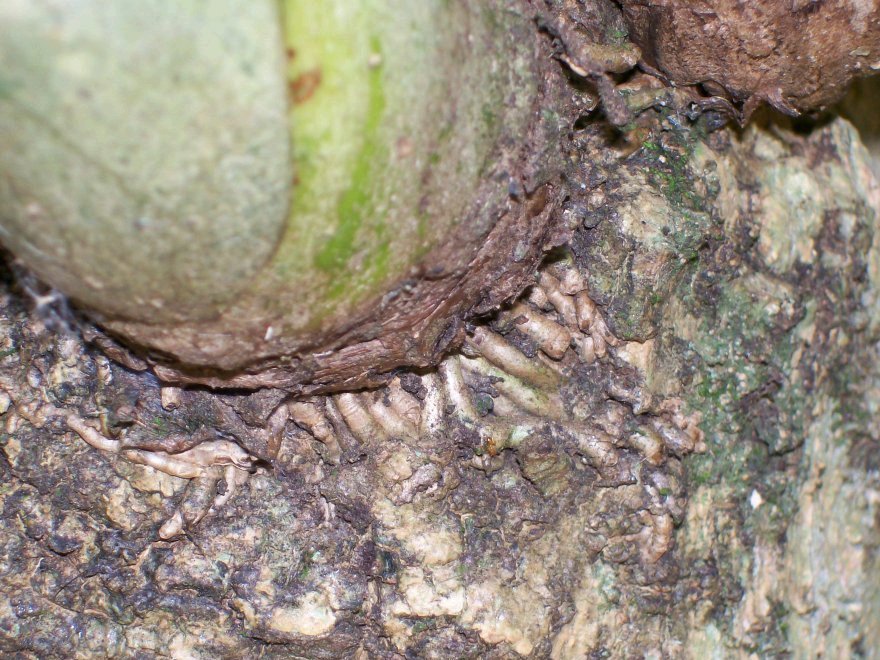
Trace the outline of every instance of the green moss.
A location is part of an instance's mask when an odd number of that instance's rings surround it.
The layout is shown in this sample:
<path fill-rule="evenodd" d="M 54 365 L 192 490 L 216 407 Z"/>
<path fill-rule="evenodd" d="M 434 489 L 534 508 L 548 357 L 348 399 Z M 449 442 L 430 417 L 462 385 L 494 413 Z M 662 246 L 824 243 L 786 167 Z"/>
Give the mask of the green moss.
<path fill-rule="evenodd" d="M 485 127 L 488 132 L 494 132 L 498 121 L 498 117 L 492 105 L 490 104 L 485 104 L 482 109 L 482 120 Z"/>
<path fill-rule="evenodd" d="M 643 145 L 647 151 L 656 157 L 648 167 L 649 181 L 660 190 L 673 206 L 684 209 L 700 209 L 705 205 L 705 201 L 693 188 L 694 175 L 689 166 L 693 153 L 693 143 L 687 134 L 679 131 L 674 134 L 680 139 L 670 139 L 674 144 L 675 148 L 665 148 L 662 143 L 648 141 Z"/>
<path fill-rule="evenodd" d="M 169 427 L 168 422 L 164 417 L 155 416 L 151 421 L 151 430 L 157 433 L 157 434 L 164 435 L 169 433 Z"/>
<path fill-rule="evenodd" d="M 629 33 L 627 28 L 623 26 L 617 26 L 606 31 L 606 36 L 611 43 L 619 45 L 628 45 L 628 39 Z"/>
<path fill-rule="evenodd" d="M 747 499 L 758 482 L 764 502 L 757 515 L 746 516 L 755 533 L 771 535 L 790 510 L 788 487 L 774 468 L 773 458 L 793 449 L 802 436 L 801 417 L 808 397 L 801 383 L 780 381 L 779 374 L 790 373 L 798 333 L 783 330 L 786 320 L 780 320 L 781 310 L 796 310 L 798 302 L 789 284 L 761 274 L 742 276 L 735 266 L 715 264 L 709 241 L 722 222 L 705 211 L 720 190 L 695 175 L 693 164 L 702 134 L 674 128 L 645 143 L 639 160 L 651 184 L 664 198 L 668 206 L 662 244 L 676 256 L 646 299 L 662 315 L 662 279 L 673 286 L 667 297 L 679 300 L 698 327 L 689 333 L 683 361 L 693 373 L 688 399 L 689 407 L 700 412 L 708 449 L 707 453 L 687 458 L 687 475 L 692 487 L 727 485 L 732 501 L 752 512 Z M 711 270 L 711 279 L 702 279 Z"/>
<path fill-rule="evenodd" d="M 377 177 L 374 167 L 388 157 L 380 137 L 381 122 L 386 108 L 386 102 L 381 67 L 375 66 L 370 71 L 368 77 L 368 99 L 366 115 L 361 135 L 363 143 L 356 157 L 351 177 L 351 186 L 341 195 L 337 207 L 338 225 L 334 234 L 316 255 L 315 263 L 318 268 L 327 271 L 338 271 L 344 269 L 355 252 L 357 235 L 364 218 L 374 215 L 373 184 Z M 372 268 L 380 267 L 387 263 L 387 243 L 385 243 L 384 259 L 379 253 L 372 260 Z M 371 49 L 381 59 L 381 44 L 377 35 L 370 38 Z M 330 296 L 341 294 L 335 287 L 330 290 Z M 385 273 L 376 276 L 381 279 Z"/>
<path fill-rule="evenodd" d="M 424 619 L 420 619 L 415 622 L 412 627 L 412 633 L 417 634 L 436 627 L 436 621 L 433 617 L 429 617 Z"/>

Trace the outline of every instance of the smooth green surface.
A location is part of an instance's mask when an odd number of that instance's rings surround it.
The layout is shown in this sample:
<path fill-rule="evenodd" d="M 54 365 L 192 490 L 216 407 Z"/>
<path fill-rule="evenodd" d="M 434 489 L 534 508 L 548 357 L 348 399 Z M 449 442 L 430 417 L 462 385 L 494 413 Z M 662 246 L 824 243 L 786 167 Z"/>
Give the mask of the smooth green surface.
<path fill-rule="evenodd" d="M 97 312 L 107 326 L 187 362 L 230 368 L 259 356 L 286 354 L 350 322 L 418 270 L 420 258 L 447 244 L 484 235 L 498 217 L 474 212 L 477 206 L 506 201 L 508 176 L 518 145 L 501 137 L 523 135 L 532 118 L 535 95 L 534 25 L 507 0 L 478 3 L 437 0 L 248 0 L 116 3 L 93 0 L 59 4 L 9 0 L 0 7 L 0 238 L 44 279 Z"/>
<path fill-rule="evenodd" d="M 390 148 L 382 132 L 387 104 L 381 30 L 375 15 L 377 2 L 360 3 L 334 0 L 325 4 L 282 1 L 284 30 L 289 56 L 288 74 L 294 89 L 301 80 L 309 81 L 307 98 L 292 98 L 291 121 L 297 177 L 289 225 L 296 230 L 286 245 L 291 252 L 285 262 L 295 261 L 298 271 L 307 275 L 313 267 L 338 279 L 330 293 L 341 293 L 350 261 L 356 254 L 370 252 L 360 269 L 377 280 L 386 274 L 389 242 L 385 218 L 377 213 L 374 181 L 390 156 Z"/>
<path fill-rule="evenodd" d="M 453 239 L 487 173 L 500 164 L 499 136 L 525 127 L 535 92 L 530 25 L 497 0 L 479 5 L 441 0 L 330 0 L 320 3 L 282 0 L 282 13 L 289 57 L 288 74 L 294 90 L 301 79 L 321 80 L 306 100 L 292 103 L 291 116 L 296 180 L 290 222 L 268 275 L 255 285 L 254 303 L 230 311 L 230 319 L 263 318 L 286 334 L 320 330 L 345 322 L 353 311 L 380 298 L 430 250 Z M 506 196 L 506 183 L 498 188 Z"/>
<path fill-rule="evenodd" d="M 3 0 L 0 9 L 0 238 L 52 284 L 103 312 L 151 322 L 211 316 L 219 305 L 235 298 L 272 254 L 287 215 L 291 172 L 282 42 L 274 0 L 146 1 L 132 2 Z"/>

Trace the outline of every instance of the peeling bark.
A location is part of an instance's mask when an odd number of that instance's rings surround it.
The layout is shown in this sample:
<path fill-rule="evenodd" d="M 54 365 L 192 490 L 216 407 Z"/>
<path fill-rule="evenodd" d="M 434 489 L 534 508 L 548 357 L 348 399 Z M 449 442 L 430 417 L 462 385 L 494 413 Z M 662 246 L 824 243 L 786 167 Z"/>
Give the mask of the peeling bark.
<path fill-rule="evenodd" d="M 609 145 L 599 122 L 577 132 L 585 185 L 568 210 L 580 220 L 572 241 L 542 267 L 540 282 L 517 303 L 476 328 L 463 354 L 449 357 L 438 372 L 400 373 L 388 387 L 287 403 L 282 391 L 218 395 L 198 389 L 167 390 L 147 375 L 112 364 L 77 339 L 51 333 L 9 293 L 4 294 L 3 421 L 3 650 L 29 657 L 154 655 L 356 657 L 522 657 L 768 655 L 855 657 L 877 647 L 880 586 L 877 582 L 878 517 L 877 438 L 880 241 L 877 230 L 878 189 L 867 154 L 852 128 L 840 119 L 803 134 L 774 119 L 740 132 L 680 126 L 673 115 L 652 112 L 642 118 L 646 139 L 626 157 Z M 261 465 L 222 508 L 210 510 L 211 501 L 230 485 L 221 476 L 188 482 L 88 445 L 65 422 L 70 413 L 131 450 L 179 452 L 190 438 L 223 433 Z M 159 531 L 180 511 L 179 536 Z M 559 336 L 573 339 L 560 356 Z"/>
<path fill-rule="evenodd" d="M 532 285 L 513 303 L 470 324 L 464 345 L 433 369 L 395 371 L 386 386 L 292 399 L 284 390 L 217 393 L 200 388 L 168 388 L 148 372 L 112 363 L 93 344 L 55 330 L 51 307 L 29 308 L 6 272 L 0 304 L 0 546 L 0 650 L 21 657 L 581 658 L 586 657 L 868 657 L 880 644 L 880 465 L 880 219 L 876 161 L 849 122 L 833 118 L 807 126 L 767 113 L 747 129 L 721 128 L 711 112 L 693 118 L 659 104 L 638 114 L 627 133 L 614 132 L 585 98 L 599 87 L 580 81 L 585 91 L 567 146 L 573 173 L 564 212 L 572 237 L 547 257 Z M 158 456 L 178 477 L 125 457 Z"/>

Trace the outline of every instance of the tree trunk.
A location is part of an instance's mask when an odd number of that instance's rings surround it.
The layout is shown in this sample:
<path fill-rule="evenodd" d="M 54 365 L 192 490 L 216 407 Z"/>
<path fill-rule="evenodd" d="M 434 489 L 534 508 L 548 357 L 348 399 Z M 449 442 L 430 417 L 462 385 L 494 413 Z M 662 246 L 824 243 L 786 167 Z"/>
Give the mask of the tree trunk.
<path fill-rule="evenodd" d="M 8 275 L 2 296 L 0 524 L 0 649 L 17 657 L 593 658 L 610 657 L 869 657 L 880 648 L 880 192 L 877 162 L 850 123 L 838 118 L 799 124 L 768 113 L 743 130 L 719 126 L 711 112 L 692 122 L 663 107 L 642 113 L 623 135 L 586 110 L 566 145 L 576 174 L 566 212 L 572 239 L 548 256 L 533 286 L 514 304 L 474 325 L 465 347 L 432 371 L 402 372 L 386 388 L 290 402 L 281 391 L 223 393 L 162 387 L 152 376 L 112 363 L 78 335 L 57 332 L 44 305 L 31 312 Z M 218 462 L 183 480 L 144 464 L 159 457 L 168 463 L 200 441 L 234 441 L 257 461 L 249 472 Z M 239 484 L 224 506 L 210 505 Z"/>

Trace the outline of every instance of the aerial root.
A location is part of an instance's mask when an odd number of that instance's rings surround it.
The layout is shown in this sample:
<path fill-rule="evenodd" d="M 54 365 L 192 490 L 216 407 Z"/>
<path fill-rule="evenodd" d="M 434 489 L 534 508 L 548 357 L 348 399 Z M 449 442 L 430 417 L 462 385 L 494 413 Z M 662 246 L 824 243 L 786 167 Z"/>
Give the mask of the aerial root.
<path fill-rule="evenodd" d="M 214 440 L 201 443 L 187 450 L 174 454 L 165 452 L 123 448 L 123 442 L 105 437 L 99 430 L 71 412 L 65 419 L 67 426 L 89 444 L 97 449 L 117 454 L 132 463 L 147 466 L 169 475 L 190 480 L 185 496 L 178 509 L 161 527 L 158 534 L 161 539 L 168 540 L 179 535 L 186 526 L 196 524 L 212 511 L 221 509 L 248 478 L 253 470 L 254 458 L 238 445 L 228 440 Z M 225 482 L 225 487 L 217 489 L 221 481 Z"/>
<path fill-rule="evenodd" d="M 566 328 L 544 315 L 538 313 L 530 306 L 520 303 L 513 307 L 506 316 L 512 320 L 516 328 L 532 339 L 543 353 L 555 360 L 561 360 L 571 345 L 572 341 L 572 333 Z"/>
<path fill-rule="evenodd" d="M 287 424 L 291 421 L 321 444 L 318 450 L 323 461 L 333 466 L 361 460 L 367 448 L 391 485 L 385 495 L 398 504 L 445 494 L 460 481 L 462 465 L 491 472 L 505 466 L 504 449 L 541 445 L 547 438 L 559 438 L 599 474 L 599 487 L 624 485 L 648 490 L 651 507 L 638 513 L 641 530 L 626 537 L 638 543 L 643 561 L 656 561 L 672 546 L 673 518 L 667 509 L 681 507 L 651 482 L 637 485 L 636 469 L 642 461 L 658 468 L 675 456 L 706 449 L 697 419 L 682 414 L 683 403 L 669 400 L 658 407 L 642 403 L 641 389 L 613 370 L 600 381 L 603 390 L 592 399 L 573 400 L 566 384 L 574 373 L 587 378 L 597 369 L 576 372 L 579 363 L 589 365 L 605 359 L 621 342 L 610 332 L 599 307 L 589 296 L 583 275 L 568 262 L 547 265 L 526 297 L 501 313 L 493 326 L 479 326 L 471 332 L 461 353 L 447 356 L 432 373 L 393 378 L 383 390 L 341 393 L 283 402 L 270 415 L 264 427 L 268 456 L 278 458 Z M 160 538 L 172 539 L 227 503 L 253 470 L 253 459 L 235 443 L 224 440 L 207 441 L 179 454 L 124 448 L 124 441 L 108 438 L 91 424 L 69 414 L 67 425 L 95 448 L 118 453 L 136 463 L 191 480 L 181 506 L 159 531 Z M 167 410 L 181 405 L 182 391 L 163 387 L 160 401 Z M 459 436 L 473 452 L 462 462 Z M 649 468 L 647 473 L 661 476 L 663 471 Z M 637 417 L 649 408 L 650 416 Z"/>
<path fill-rule="evenodd" d="M 560 380 L 560 375 L 540 361 L 531 359 L 499 335 L 485 328 L 481 327 L 475 330 L 472 337 L 468 339 L 467 344 L 476 354 L 480 355 L 503 371 L 533 386 L 553 388 L 558 387 Z"/>
<path fill-rule="evenodd" d="M 324 413 L 322 404 L 312 401 L 302 401 L 300 402 L 292 402 L 287 405 L 291 417 L 296 424 L 308 432 L 325 447 L 325 459 L 332 464 L 337 464 L 341 461 L 342 450 L 338 441 L 336 431 Z"/>
<path fill-rule="evenodd" d="M 370 443 L 383 441 L 388 439 L 387 435 L 379 424 L 373 418 L 369 411 L 363 404 L 357 393 L 342 393 L 332 397 L 334 402 L 342 417 L 354 436 L 361 442 Z"/>

